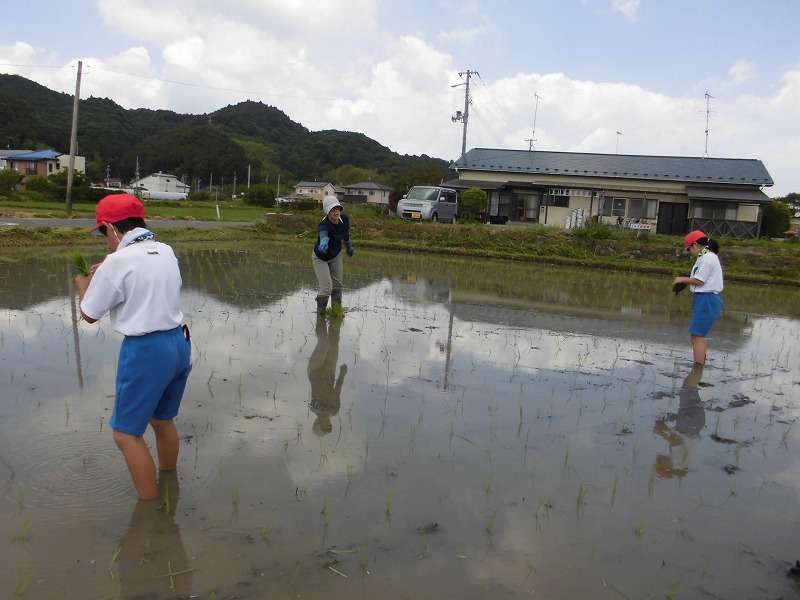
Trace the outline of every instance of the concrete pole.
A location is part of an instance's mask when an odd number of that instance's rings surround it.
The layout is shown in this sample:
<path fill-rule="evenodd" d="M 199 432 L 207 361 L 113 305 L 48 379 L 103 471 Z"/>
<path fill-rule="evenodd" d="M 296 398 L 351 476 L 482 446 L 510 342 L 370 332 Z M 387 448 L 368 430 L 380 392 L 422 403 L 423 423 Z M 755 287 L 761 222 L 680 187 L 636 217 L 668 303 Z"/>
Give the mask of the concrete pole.
<path fill-rule="evenodd" d="M 80 87 L 82 71 L 82 61 L 79 61 L 77 74 L 75 96 L 74 94 L 72 121 L 68 170 L 66 197 L 66 206 L 65 210 L 67 215 L 72 215 L 72 189 L 74 174 L 75 157 L 77 142 L 77 135 L 78 113 L 80 94 Z"/>

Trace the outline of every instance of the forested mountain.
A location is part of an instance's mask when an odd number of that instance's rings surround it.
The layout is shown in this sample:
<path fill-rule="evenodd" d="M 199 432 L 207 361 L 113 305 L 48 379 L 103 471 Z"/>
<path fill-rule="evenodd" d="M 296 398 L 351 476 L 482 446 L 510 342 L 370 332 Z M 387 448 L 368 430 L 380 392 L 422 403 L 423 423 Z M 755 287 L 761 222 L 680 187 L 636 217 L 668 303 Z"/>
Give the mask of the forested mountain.
<path fill-rule="evenodd" d="M 159 170 L 183 177 L 193 185 L 198 177 L 201 186 L 207 186 L 210 180 L 232 182 L 235 174 L 242 183 L 250 166 L 251 181 L 275 180 L 279 174 L 286 183 L 302 180 L 322 180 L 332 171 L 350 165 L 375 173 L 375 179 L 390 183 L 402 172 L 425 171 L 450 179 L 447 161 L 426 156 L 400 155 L 362 134 L 332 130 L 312 132 L 292 120 L 279 109 L 257 102 L 247 101 L 203 115 L 186 115 L 164 110 L 124 109 L 110 99 L 91 97 L 80 101 L 78 127 L 79 153 L 87 158 L 87 172 L 92 180 L 100 182 L 109 166 L 111 176 L 127 182 L 134 178 L 137 161 L 142 176 Z M 48 147 L 65 153 L 69 151 L 73 100 L 72 95 L 56 92 L 20 76 L 0 74 L 0 145 L 7 148 L 36 150 Z"/>

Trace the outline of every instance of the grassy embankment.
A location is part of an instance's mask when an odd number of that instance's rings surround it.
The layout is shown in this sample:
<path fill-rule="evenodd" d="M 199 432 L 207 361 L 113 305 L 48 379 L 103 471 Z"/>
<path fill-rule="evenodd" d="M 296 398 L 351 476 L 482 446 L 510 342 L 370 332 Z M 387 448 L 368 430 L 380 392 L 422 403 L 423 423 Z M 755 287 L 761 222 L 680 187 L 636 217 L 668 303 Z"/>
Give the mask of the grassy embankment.
<path fill-rule="evenodd" d="M 465 256 L 476 259 L 489 258 L 575 266 L 579 268 L 600 268 L 634 272 L 653 272 L 668 275 L 685 274 L 692 259 L 680 252 L 682 237 L 635 233 L 595 225 L 577 230 L 570 230 L 532 225 L 512 225 L 500 226 L 461 222 L 456 226 L 434 223 L 411 223 L 380 215 L 369 207 L 347 205 L 353 229 L 352 236 L 357 247 L 395 252 L 423 252 Z M 235 222 L 252 222 L 253 226 L 210 228 L 159 228 L 158 236 L 165 241 L 222 242 L 282 240 L 311 245 L 321 212 L 293 212 L 289 209 L 266 209 L 228 202 L 147 202 L 148 220 L 216 221 L 218 206 L 221 220 Z M 727 278 L 733 280 L 800 286 L 800 244 L 795 241 L 737 240 L 721 239 L 721 255 Z M 0 229 L 0 247 L 88 246 L 98 243 L 79 227 L 26 229 L 5 227 Z M 61 218 L 65 217 L 63 203 L 34 200 L 27 195 L 16 194 L 8 198 L 0 197 L 0 218 Z M 72 218 L 94 218 L 94 204 L 74 204 Z"/>

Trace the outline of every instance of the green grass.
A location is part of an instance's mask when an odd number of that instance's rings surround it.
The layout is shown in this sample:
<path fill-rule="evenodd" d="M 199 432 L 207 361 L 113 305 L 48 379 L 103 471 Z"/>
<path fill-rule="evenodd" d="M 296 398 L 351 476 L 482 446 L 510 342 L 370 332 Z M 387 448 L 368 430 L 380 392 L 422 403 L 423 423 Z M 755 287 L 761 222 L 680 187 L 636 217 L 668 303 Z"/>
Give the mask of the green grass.
<path fill-rule="evenodd" d="M 362 263 L 366 258 L 357 249 L 372 249 L 387 252 L 416 252 L 435 255 L 489 259 L 517 262 L 663 274 L 668 277 L 689 272 L 692 258 L 681 253 L 682 236 L 646 235 L 637 238 L 635 233 L 597 226 L 583 230 L 568 230 L 537 225 L 497 226 L 467 222 L 455 225 L 436 223 L 413 223 L 377 214 L 373 207 L 348 205 L 346 210 L 351 220 L 351 235 L 358 254 L 351 261 Z M 166 242 L 260 242 L 277 240 L 311 246 L 322 211 L 292 211 L 284 208 L 268 209 L 228 202 L 219 204 L 222 221 L 251 222 L 252 226 L 208 228 L 183 227 L 159 228 L 158 237 Z M 800 286 L 800 244 L 762 240 L 734 240 L 722 239 L 721 258 L 727 280 Z M 0 247 L 35 248 L 39 251 L 46 246 L 84 246 L 107 251 L 81 227 L 32 228 L 0 227 Z M 216 204 L 212 202 L 183 202 L 147 202 L 147 219 L 216 220 Z M 64 205 L 58 202 L 23 200 L 17 196 L 0 198 L 0 215 L 18 214 L 64 217 Z M 94 218 L 94 205 L 82 203 L 74 205 L 74 217 Z"/>

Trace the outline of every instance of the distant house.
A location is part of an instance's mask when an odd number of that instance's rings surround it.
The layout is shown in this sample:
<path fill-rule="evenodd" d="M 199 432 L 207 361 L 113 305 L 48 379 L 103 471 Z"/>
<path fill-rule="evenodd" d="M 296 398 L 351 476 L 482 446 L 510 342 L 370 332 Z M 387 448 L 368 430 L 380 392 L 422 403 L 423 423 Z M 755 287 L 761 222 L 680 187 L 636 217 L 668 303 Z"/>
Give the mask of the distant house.
<path fill-rule="evenodd" d="M 302 195 L 315 200 L 320 204 L 326 196 L 333 195 L 337 195 L 337 188 L 332 183 L 326 182 L 316 182 L 302 181 L 295 185 L 295 194 Z"/>
<path fill-rule="evenodd" d="M 344 192 L 343 201 L 362 202 L 384 206 L 388 206 L 389 202 L 389 196 L 392 191 L 391 187 L 371 181 L 367 181 L 343 186 Z"/>
<path fill-rule="evenodd" d="M 33 151 L 30 150 L 21 149 L 5 149 L 0 151 L 0 170 L 8 169 L 6 159 L 11 156 L 27 154 Z"/>
<path fill-rule="evenodd" d="M 17 171 L 23 178 L 30 175 L 46 177 L 57 173 L 69 166 L 69 156 L 51 149 L 45 149 L 37 151 L 22 151 L 4 157 L 5 168 Z M 75 156 L 74 169 L 79 172 L 85 172 L 85 156 Z"/>
<path fill-rule="evenodd" d="M 165 194 L 175 198 L 182 196 L 186 197 L 190 191 L 190 186 L 182 181 L 174 175 L 158 172 L 137 180 L 133 180 L 130 185 L 135 195 L 148 196 L 152 195 L 164 197 Z"/>
<path fill-rule="evenodd" d="M 684 234 L 691 230 L 701 229 L 711 236 L 744 239 L 759 237 L 762 207 L 772 201 L 760 188 L 774 184 L 761 160 L 634 155 L 600 154 L 474 148 L 450 165 L 460 177 L 442 185 L 462 190 L 476 188 L 485 190 L 489 196 L 489 215 L 504 219 L 570 227 L 589 219 L 672 235 Z"/>

